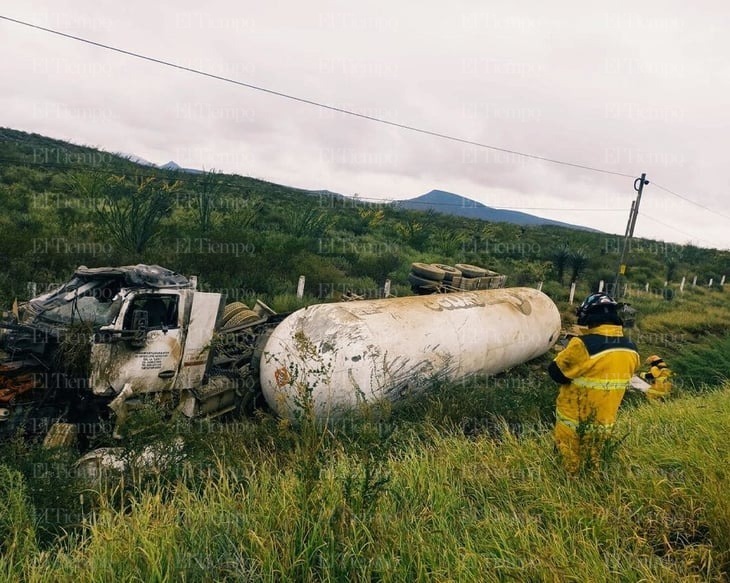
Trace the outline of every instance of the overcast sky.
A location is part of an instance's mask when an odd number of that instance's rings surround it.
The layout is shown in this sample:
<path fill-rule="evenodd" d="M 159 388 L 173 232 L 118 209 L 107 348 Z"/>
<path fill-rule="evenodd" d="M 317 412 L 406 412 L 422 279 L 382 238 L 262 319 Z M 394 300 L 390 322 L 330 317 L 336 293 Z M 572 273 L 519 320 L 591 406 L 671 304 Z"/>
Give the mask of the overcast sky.
<path fill-rule="evenodd" d="M 26 0 L 3 3 L 3 15 L 270 89 L 418 127 L 508 149 L 634 175 L 646 172 L 648 179 L 721 213 L 730 216 L 728 167 L 730 124 L 730 12 L 727 2 L 620 1 L 593 8 L 582 2 L 388 1 L 350 2 L 338 1 L 192 2 Z M 1 58 L 0 125 L 135 155 L 159 164 L 172 160 L 183 166 L 231 172 L 307 189 L 326 189 L 349 195 L 388 199 L 412 198 L 433 189 L 449 190 L 491 206 L 506 207 L 623 234 L 633 193 L 633 179 L 581 170 L 460 144 L 359 119 L 118 54 L 0 20 Z M 730 248 L 730 221 L 649 185 L 645 190 L 635 234 L 671 242 Z"/>

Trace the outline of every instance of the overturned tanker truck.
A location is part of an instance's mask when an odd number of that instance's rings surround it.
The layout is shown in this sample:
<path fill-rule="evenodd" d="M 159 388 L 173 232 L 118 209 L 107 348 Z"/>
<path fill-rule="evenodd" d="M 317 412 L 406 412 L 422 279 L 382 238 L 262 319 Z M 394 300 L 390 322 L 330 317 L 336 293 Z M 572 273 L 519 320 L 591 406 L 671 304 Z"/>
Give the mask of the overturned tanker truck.
<path fill-rule="evenodd" d="M 68 282 L 5 313 L 0 324 L 0 348 L 5 354 L 0 366 L 0 434 L 44 433 L 55 424 L 73 424 L 82 429 L 105 420 L 118 425 L 137 407 L 150 400 L 192 418 L 216 416 L 267 405 L 278 415 L 296 420 L 306 409 L 325 421 L 361 406 L 400 399 L 426 387 L 435 380 L 457 381 L 473 375 L 497 373 L 548 352 L 560 334 L 560 315 L 554 303 L 540 291 L 528 288 L 493 289 L 312 305 L 289 314 L 278 314 L 258 300 L 252 309 L 238 301 L 227 305 L 222 294 L 197 291 L 197 277 L 187 277 L 153 264 L 120 267 L 78 268 Z"/>

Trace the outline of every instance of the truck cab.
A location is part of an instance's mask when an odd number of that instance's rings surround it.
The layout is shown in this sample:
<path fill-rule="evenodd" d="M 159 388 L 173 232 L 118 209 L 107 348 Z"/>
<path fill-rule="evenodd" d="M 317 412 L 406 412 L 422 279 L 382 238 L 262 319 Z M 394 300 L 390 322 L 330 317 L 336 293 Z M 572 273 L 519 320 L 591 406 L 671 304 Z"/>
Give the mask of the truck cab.
<path fill-rule="evenodd" d="M 119 414 L 129 402 L 147 394 L 173 405 L 183 405 L 197 394 L 207 382 L 213 359 L 211 348 L 223 311 L 224 298 L 221 294 L 196 291 L 197 281 L 153 264 L 109 268 L 78 268 L 70 280 L 58 288 L 31 300 L 5 316 L 0 324 L 3 331 L 2 344 L 7 356 L 0 365 L 0 430 L 16 430 L 29 419 L 80 421 L 99 417 L 108 405 Z M 201 409 L 188 402 L 183 411 L 194 415 Z"/>

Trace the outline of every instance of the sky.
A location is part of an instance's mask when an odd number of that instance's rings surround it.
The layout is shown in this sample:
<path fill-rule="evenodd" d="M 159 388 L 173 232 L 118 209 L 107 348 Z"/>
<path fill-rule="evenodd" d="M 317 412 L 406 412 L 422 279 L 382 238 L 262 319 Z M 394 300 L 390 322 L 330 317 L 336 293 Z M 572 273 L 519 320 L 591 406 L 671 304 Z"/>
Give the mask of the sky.
<path fill-rule="evenodd" d="M 173 160 L 184 167 L 214 169 L 306 189 L 323 189 L 374 201 L 412 198 L 434 189 L 450 191 L 494 207 L 504 207 L 622 235 L 635 194 L 634 178 L 645 172 L 650 184 L 645 188 L 634 235 L 671 243 L 730 249 L 730 180 L 727 173 L 730 125 L 730 6 L 717 0 L 694 4 L 670 0 L 618 1 L 596 8 L 581 2 L 495 1 L 348 2 L 332 0 L 245 2 L 32 0 L 3 3 L 2 15 L 293 96 L 496 147 L 629 175 L 600 173 L 419 134 L 122 55 L 0 19 L 0 79 L 0 125 L 132 155 L 160 164 Z"/>

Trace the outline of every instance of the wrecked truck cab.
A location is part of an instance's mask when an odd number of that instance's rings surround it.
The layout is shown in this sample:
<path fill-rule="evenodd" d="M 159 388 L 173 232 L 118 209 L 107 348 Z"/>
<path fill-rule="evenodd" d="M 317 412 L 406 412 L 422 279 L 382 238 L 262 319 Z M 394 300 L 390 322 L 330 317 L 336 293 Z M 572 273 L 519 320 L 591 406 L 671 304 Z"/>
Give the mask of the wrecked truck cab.
<path fill-rule="evenodd" d="M 17 324 L 32 324 L 39 321 L 64 327 L 76 321 L 83 321 L 98 326 L 110 323 L 115 315 L 107 312 L 122 289 L 149 288 L 153 289 L 168 288 L 180 289 L 187 288 L 195 288 L 196 281 L 159 266 L 139 265 L 113 268 L 88 268 L 82 265 L 75 271 L 71 279 L 57 288 L 21 304 L 17 320 Z"/>
<path fill-rule="evenodd" d="M 78 268 L 68 282 L 51 291 L 22 304 L 0 322 L 7 356 L 0 364 L 0 435 L 23 430 L 36 434 L 45 433 L 50 425 L 59 421 L 85 425 L 93 430 L 98 420 L 109 417 L 109 406 L 113 401 L 121 411 L 128 397 L 152 394 L 174 403 L 183 401 L 206 383 L 211 361 L 211 342 L 223 310 L 224 299 L 222 294 L 198 292 L 196 277 L 189 278 L 155 265 L 137 265 L 111 268 Z M 195 412 L 199 407 L 188 405 L 187 410 Z"/>
<path fill-rule="evenodd" d="M 20 360 L 25 354 L 40 359 L 39 365 L 48 369 L 55 368 L 50 361 L 53 357 L 54 348 L 72 329 L 74 334 L 82 334 L 87 330 L 93 333 L 114 324 L 123 306 L 128 290 L 138 288 L 193 288 L 195 282 L 159 266 L 136 265 L 114 268 L 95 268 L 79 267 L 68 282 L 53 290 L 19 305 L 16 313 L 8 313 L 0 324 L 4 330 L 3 347 L 10 355 L 12 360 Z"/>

